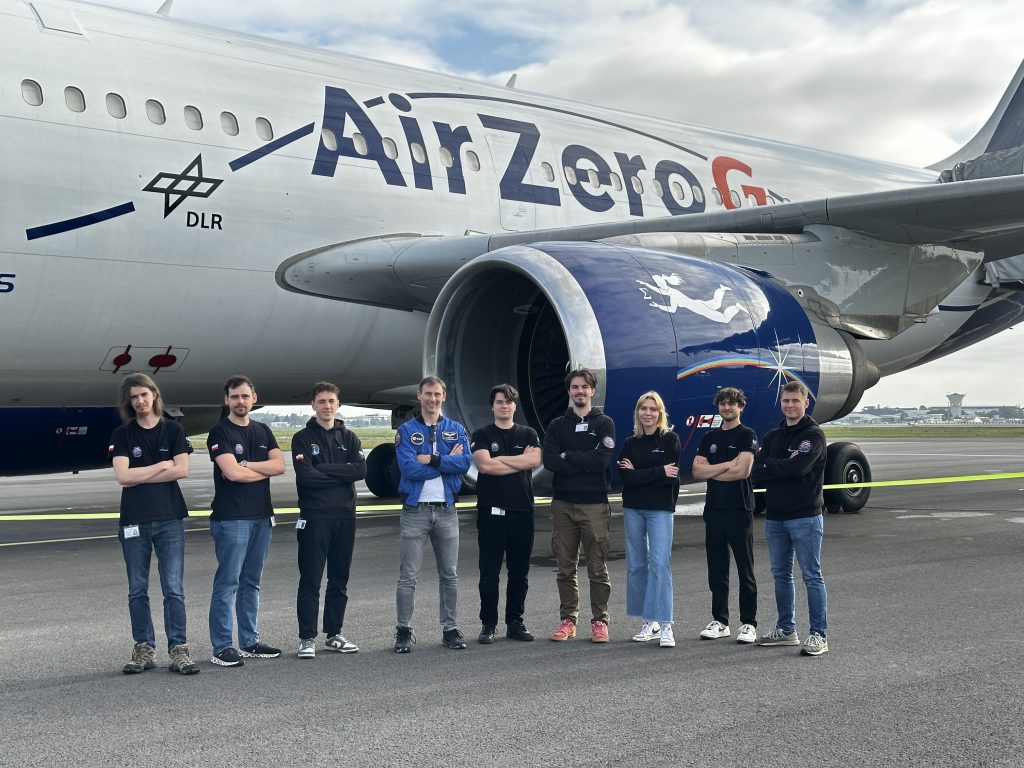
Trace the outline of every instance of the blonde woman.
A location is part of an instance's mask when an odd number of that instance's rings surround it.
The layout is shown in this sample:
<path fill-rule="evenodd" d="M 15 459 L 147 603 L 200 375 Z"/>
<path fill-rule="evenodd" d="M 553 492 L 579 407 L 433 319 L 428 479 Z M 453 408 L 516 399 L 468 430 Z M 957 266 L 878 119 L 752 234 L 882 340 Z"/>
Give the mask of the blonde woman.
<path fill-rule="evenodd" d="M 643 624 L 632 640 L 642 642 L 658 639 L 661 647 L 675 647 L 672 625 L 673 588 L 670 565 L 674 522 L 674 511 L 679 492 L 678 465 L 680 442 L 668 421 L 663 399 L 657 392 L 649 391 L 640 396 L 634 409 L 634 434 L 624 441 L 618 464 L 623 483 L 623 501 L 625 528 L 627 573 L 627 615 L 641 617 Z"/>

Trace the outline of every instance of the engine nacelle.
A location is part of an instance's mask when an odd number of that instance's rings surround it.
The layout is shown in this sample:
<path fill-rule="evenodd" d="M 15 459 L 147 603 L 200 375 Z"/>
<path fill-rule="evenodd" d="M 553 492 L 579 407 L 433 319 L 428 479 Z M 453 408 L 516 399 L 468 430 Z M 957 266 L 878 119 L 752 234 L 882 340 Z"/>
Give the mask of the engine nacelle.
<path fill-rule="evenodd" d="M 743 389 L 749 400 L 742 421 L 761 435 L 780 421 L 779 390 L 788 380 L 802 380 L 811 393 L 813 415 L 822 423 L 852 412 L 866 388 L 877 382 L 878 374 L 853 338 L 808 315 L 786 288 L 762 273 L 677 254 L 605 243 L 556 242 L 505 248 L 477 257 L 454 274 L 437 299 L 428 322 L 424 366 L 448 382 L 445 412 L 472 431 L 493 420 L 486 396 L 494 383 L 509 382 L 522 394 L 516 419 L 535 428 L 542 437 L 547 424 L 570 406 L 563 379 L 570 364 L 592 368 L 600 379 L 596 401 L 616 422 L 619 443 L 632 432 L 632 410 L 639 395 L 652 388 L 662 394 L 683 445 L 682 468 L 689 467 L 703 430 L 718 424 L 713 398 L 719 388 L 730 385 Z"/>

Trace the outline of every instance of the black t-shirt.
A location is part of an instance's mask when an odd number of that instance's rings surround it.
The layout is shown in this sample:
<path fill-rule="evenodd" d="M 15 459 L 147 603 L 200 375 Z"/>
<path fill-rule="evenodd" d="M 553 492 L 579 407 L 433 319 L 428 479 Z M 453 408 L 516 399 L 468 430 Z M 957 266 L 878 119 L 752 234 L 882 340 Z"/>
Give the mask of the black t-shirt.
<path fill-rule="evenodd" d="M 121 456 L 129 458 L 129 468 L 147 467 L 173 458 L 181 454 L 190 454 L 193 450 L 181 425 L 170 419 L 162 418 L 157 426 L 146 430 L 134 420 L 119 427 L 113 432 L 108 450 L 108 459 Z M 122 489 L 119 526 L 133 525 L 138 523 L 179 519 L 187 516 L 187 507 L 178 483 L 174 480 L 160 483 L 144 483 Z"/>
<path fill-rule="evenodd" d="M 477 483 L 477 504 L 479 509 L 498 507 L 515 512 L 534 512 L 534 499 L 531 480 L 532 472 L 524 470 L 513 474 L 499 476 L 479 472 Z M 515 424 L 509 429 L 502 429 L 493 423 L 473 432 L 471 443 L 471 451 L 488 450 L 491 457 L 522 455 L 527 446 L 540 447 L 538 435 L 532 428 Z"/>
<path fill-rule="evenodd" d="M 729 430 L 718 428 L 703 435 L 696 455 L 705 457 L 711 465 L 732 461 L 742 452 L 757 453 L 757 434 L 750 428 L 741 424 Z M 705 511 L 742 510 L 753 513 L 754 509 L 753 488 L 751 480 L 749 478 L 742 480 L 728 481 L 708 480 L 705 507 Z"/>
<path fill-rule="evenodd" d="M 245 427 L 238 426 L 225 417 L 210 430 L 207 441 L 210 458 L 215 463 L 214 470 L 215 495 L 212 505 L 211 519 L 217 520 L 236 519 L 254 519 L 273 516 L 269 478 L 251 483 L 238 483 L 226 479 L 216 461 L 218 455 L 231 455 L 238 462 L 260 462 L 268 460 L 270 451 L 279 448 L 275 438 L 269 427 L 253 420 Z"/>

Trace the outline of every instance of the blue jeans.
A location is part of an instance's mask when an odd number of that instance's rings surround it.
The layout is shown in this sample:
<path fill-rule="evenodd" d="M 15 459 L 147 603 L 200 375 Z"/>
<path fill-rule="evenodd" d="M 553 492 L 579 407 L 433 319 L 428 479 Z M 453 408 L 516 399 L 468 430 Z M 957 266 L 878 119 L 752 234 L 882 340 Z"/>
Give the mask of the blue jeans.
<path fill-rule="evenodd" d="M 209 628 L 214 654 L 232 646 L 233 630 L 233 613 L 237 617 L 239 645 L 244 648 L 255 644 L 259 639 L 257 624 L 261 575 L 271 539 L 272 529 L 270 518 L 237 520 L 212 520 L 210 530 L 214 540 L 218 566 L 214 578 L 209 614 Z"/>
<path fill-rule="evenodd" d="M 674 526 L 674 513 L 670 510 L 648 510 L 624 508 L 625 539 L 627 567 L 627 614 L 662 623 L 671 623 L 673 612 L 673 589 L 670 565 Z"/>
<path fill-rule="evenodd" d="M 825 584 L 821 573 L 820 558 L 823 535 L 823 515 L 789 520 L 765 520 L 765 535 L 768 546 L 771 568 L 774 579 L 776 603 L 779 616 L 777 626 L 786 633 L 795 632 L 795 588 L 793 576 L 793 566 L 794 554 L 798 562 L 806 588 L 811 632 L 816 632 L 825 637 L 827 630 L 827 597 Z"/>
<path fill-rule="evenodd" d="M 129 584 L 128 604 L 133 638 L 136 644 L 143 643 L 155 648 L 156 643 L 148 593 L 149 577 L 152 554 L 156 553 L 164 610 L 164 626 L 169 648 L 186 642 L 186 617 L 183 590 L 184 560 L 184 527 L 182 519 L 138 523 L 139 536 L 125 539 L 123 526 L 119 531 Z"/>
<path fill-rule="evenodd" d="M 421 566 L 425 542 L 430 539 L 434 552 L 439 582 L 439 619 L 443 631 L 457 627 L 457 568 L 459 541 L 459 521 L 456 507 L 438 503 L 434 504 L 421 504 L 416 507 L 403 507 L 400 518 L 400 572 L 396 590 L 397 626 L 410 628 L 414 610 L 415 590 Z"/>

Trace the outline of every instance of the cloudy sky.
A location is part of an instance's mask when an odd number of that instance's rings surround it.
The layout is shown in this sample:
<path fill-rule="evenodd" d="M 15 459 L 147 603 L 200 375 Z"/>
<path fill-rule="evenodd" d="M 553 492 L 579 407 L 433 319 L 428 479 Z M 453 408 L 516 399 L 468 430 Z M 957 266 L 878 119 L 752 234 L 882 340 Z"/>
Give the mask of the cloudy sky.
<path fill-rule="evenodd" d="M 504 84 L 514 71 L 518 88 L 817 147 L 924 166 L 946 157 L 968 140 L 987 119 L 1024 55 L 1024 14 L 1009 0 L 915 2 L 910 0 L 717 0 L 582 0 L 560 3 L 549 0 L 346 0 L 217 0 L 174 0 L 172 17 Z M 1019 327 L 934 364 L 886 378 L 866 394 L 864 403 L 941 405 L 947 392 L 966 392 L 965 404 L 1024 403 L 1024 393 L 1011 386 L 1021 365 L 1015 355 L 1024 335 Z M 107 4 L 152 12 L 161 0 L 108 0 Z"/>

